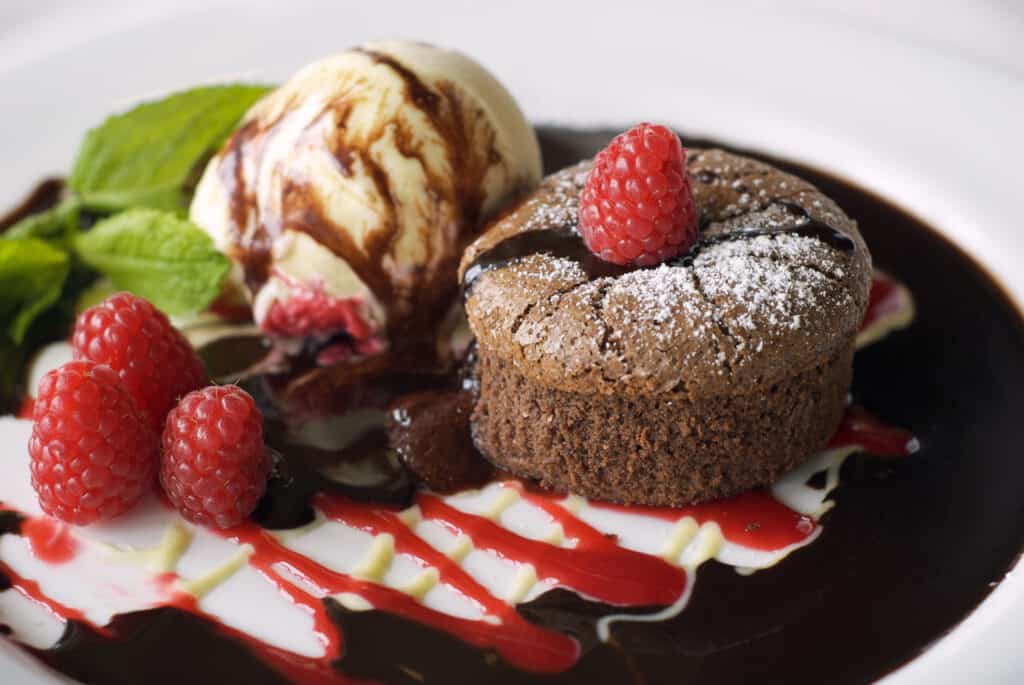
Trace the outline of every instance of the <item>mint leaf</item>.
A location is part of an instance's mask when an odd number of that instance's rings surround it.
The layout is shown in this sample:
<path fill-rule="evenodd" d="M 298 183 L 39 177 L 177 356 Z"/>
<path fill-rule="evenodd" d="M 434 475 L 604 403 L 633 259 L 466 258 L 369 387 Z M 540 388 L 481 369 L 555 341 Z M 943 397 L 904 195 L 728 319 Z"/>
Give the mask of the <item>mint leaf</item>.
<path fill-rule="evenodd" d="M 48 210 L 28 216 L 12 226 L 4 234 L 5 238 L 37 238 L 62 244 L 66 244 L 78 229 L 81 205 L 77 198 L 72 197 L 62 201 L 57 205 Z"/>
<path fill-rule="evenodd" d="M 75 313 L 79 314 L 89 308 L 99 304 L 111 296 L 120 291 L 109 278 L 99 278 L 93 282 L 87 287 L 81 290 L 74 302 Z"/>
<path fill-rule="evenodd" d="M 74 241 L 75 250 L 82 261 L 108 277 L 118 289 L 128 290 L 148 299 L 157 307 L 172 315 L 191 314 L 205 309 L 220 293 L 222 282 L 230 267 L 229 259 L 216 249 L 208 235 L 193 224 L 170 213 L 151 209 L 131 209 L 100 221 L 90 231 L 79 234 Z"/>
<path fill-rule="evenodd" d="M 91 276 L 73 266 L 64 286 L 64 290 L 59 300 L 44 312 L 32 323 L 21 342 L 17 344 L 0 330 L 0 414 L 14 413 L 21 406 L 26 390 L 26 378 L 28 364 L 34 353 L 49 343 L 69 338 L 76 314 L 73 307 L 75 297 L 90 281 Z"/>
<path fill-rule="evenodd" d="M 0 237 L 0 321 L 6 333 L 14 343 L 19 344 L 23 341 L 26 331 L 35 318 L 58 300 L 70 267 L 67 253 L 39 239 Z"/>
<path fill-rule="evenodd" d="M 81 147 L 68 183 L 88 209 L 99 212 L 112 212 L 137 206 L 143 206 L 185 214 L 192 188 L 203 165 L 228 137 L 250 106 L 270 89 L 264 86 L 231 85 L 202 87 L 176 93 L 160 100 L 140 105 L 123 114 L 111 116 L 102 124 L 88 133 Z"/>

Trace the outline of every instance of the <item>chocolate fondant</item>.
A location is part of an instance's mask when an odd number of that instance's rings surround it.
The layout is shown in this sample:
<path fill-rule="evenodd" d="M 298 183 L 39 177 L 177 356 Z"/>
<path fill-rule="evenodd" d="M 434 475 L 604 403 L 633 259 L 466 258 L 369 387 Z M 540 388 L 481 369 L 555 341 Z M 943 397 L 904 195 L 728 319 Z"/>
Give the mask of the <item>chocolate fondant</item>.
<path fill-rule="evenodd" d="M 824 446 L 839 419 L 849 385 L 854 339 L 868 301 L 872 262 L 854 221 L 810 183 L 751 159 L 714 149 L 690 151 L 688 166 L 702 223 L 702 238 L 688 255 L 655 268 L 629 270 L 604 266 L 587 254 L 574 230 L 578 198 L 590 166 L 586 162 L 551 175 L 536 192 L 494 224 L 467 251 L 461 266 L 467 281 L 466 311 L 479 343 L 480 399 L 473 417 L 477 445 L 497 466 L 540 481 L 544 486 L 611 501 L 678 506 L 729 496 L 770 482 Z"/>

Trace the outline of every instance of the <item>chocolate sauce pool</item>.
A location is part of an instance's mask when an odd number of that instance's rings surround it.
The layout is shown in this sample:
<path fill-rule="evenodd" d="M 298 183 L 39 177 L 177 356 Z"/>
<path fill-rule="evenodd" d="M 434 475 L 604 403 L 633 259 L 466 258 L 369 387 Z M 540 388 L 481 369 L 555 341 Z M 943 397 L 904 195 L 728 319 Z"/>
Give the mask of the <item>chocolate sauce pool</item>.
<path fill-rule="evenodd" d="M 64 179 L 57 177 L 41 180 L 24 199 L 15 207 L 0 216 L 0 233 L 4 232 L 22 219 L 34 214 L 48 210 L 56 205 L 65 191 L 66 185 Z"/>
<path fill-rule="evenodd" d="M 702 566 L 691 603 L 677 619 L 657 624 L 618 623 L 608 645 L 594 639 L 594 622 L 610 610 L 558 589 L 517 608 L 527 619 L 577 636 L 584 650 L 574 668 L 557 676 L 533 677 L 506 665 L 492 652 L 471 647 L 451 636 L 379 611 L 351 612 L 327 599 L 331 618 L 345 633 L 346 652 L 335 666 L 340 673 L 384 683 L 674 683 L 721 685 L 745 683 L 862 683 L 872 681 L 915 656 L 958 623 L 987 595 L 1018 557 L 1024 537 L 1024 464 L 1019 456 L 1024 434 L 1019 414 L 1024 402 L 1024 326 L 1017 311 L 982 269 L 928 227 L 867 191 L 800 165 L 752 154 L 812 181 L 859 222 L 877 265 L 904 281 L 916 297 L 918 316 L 913 326 L 856 355 L 853 400 L 892 422 L 914 429 L 924 446 L 916 456 L 894 462 L 853 456 L 846 464 L 836 506 L 825 518 L 822 538 L 773 568 L 745 577 L 714 561 Z M 239 642 L 202 618 L 170 607 L 119 616 L 108 636 L 73 621 L 55 649 L 36 652 L 45 662 L 75 677 L 93 683 L 282 683 L 285 679 Z M 307 490 L 328 486 L 314 468 L 318 462 L 342 460 L 367 448 L 312 451 L 289 440 L 286 416 L 269 416 L 267 423 L 280 454 L 278 475 L 258 516 L 265 525 L 290 526 L 306 517 Z M 549 171 L 595 153 L 615 132 L 542 128 L 540 134 Z M 404 406 L 405 413 L 430 411 L 429 392 L 450 398 L 451 381 L 395 378 L 392 390 L 379 398 L 382 423 L 393 394 L 421 392 Z M 386 491 L 361 493 L 401 503 L 409 484 Z M 386 450 L 379 431 L 370 430 L 359 439 Z M 17 520 L 0 521 L 0 533 L 17 533 Z"/>

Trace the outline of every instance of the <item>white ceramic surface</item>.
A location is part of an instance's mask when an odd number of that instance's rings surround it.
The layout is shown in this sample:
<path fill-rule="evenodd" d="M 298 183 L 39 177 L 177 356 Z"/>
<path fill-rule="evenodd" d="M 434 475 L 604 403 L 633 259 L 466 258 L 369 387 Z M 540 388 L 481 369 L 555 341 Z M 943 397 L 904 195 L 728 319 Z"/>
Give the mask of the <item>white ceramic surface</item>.
<path fill-rule="evenodd" d="M 654 17 L 646 34 L 621 35 L 623 4 L 518 2 L 506 8 L 465 1 L 341 3 L 140 3 L 116 12 L 118 3 L 5 2 L 0 9 L 0 97 L 4 124 L 0 131 L 0 207 L 18 198 L 40 174 L 66 169 L 82 132 L 112 110 L 141 97 L 184 86 L 239 77 L 280 80 L 306 61 L 363 40 L 392 36 L 424 39 L 464 49 L 493 69 L 510 88 L 533 120 L 584 124 L 661 119 L 693 133 L 715 136 L 826 167 L 884 194 L 944 231 L 989 266 L 1018 301 L 1024 301 L 1024 240 L 1020 240 L 1020 169 L 1024 140 L 1018 126 L 1024 111 L 1024 21 L 1012 3 L 957 4 L 931 25 L 923 7 L 904 3 L 890 13 L 793 2 L 745 6 L 729 3 L 628 3 L 635 16 Z M 1016 683 L 1024 680 L 1018 637 L 1024 630 L 1024 574 L 1017 570 L 964 623 L 920 657 L 884 680 L 887 685 L 946 683 Z M 0 673 L 10 685 L 59 682 L 0 639 Z"/>

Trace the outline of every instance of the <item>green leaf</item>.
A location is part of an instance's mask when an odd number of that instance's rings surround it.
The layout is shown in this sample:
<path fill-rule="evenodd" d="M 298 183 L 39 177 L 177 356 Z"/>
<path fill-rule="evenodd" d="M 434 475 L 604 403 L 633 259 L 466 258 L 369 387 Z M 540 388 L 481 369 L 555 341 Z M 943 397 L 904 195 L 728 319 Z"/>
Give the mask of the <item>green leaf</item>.
<path fill-rule="evenodd" d="M 78 229 L 81 205 L 77 198 L 72 197 L 64 200 L 55 206 L 48 210 L 28 216 L 9 228 L 3 235 L 7 238 L 36 238 L 62 244 L 66 244 Z"/>
<path fill-rule="evenodd" d="M 0 330 L 0 414 L 14 413 L 21 405 L 25 395 L 27 367 L 34 354 L 47 344 L 69 338 L 77 314 L 73 306 L 79 292 L 91 282 L 93 277 L 91 272 L 86 272 L 72 264 L 71 270 L 59 300 L 45 311 L 32 323 L 20 344 L 16 344 Z"/>
<path fill-rule="evenodd" d="M 89 287 L 83 289 L 75 300 L 75 308 L 76 314 L 80 313 L 91 307 L 99 304 L 111 296 L 120 291 L 109 278 L 99 278 L 92 283 Z"/>
<path fill-rule="evenodd" d="M 109 117 L 103 124 L 88 133 L 79 151 L 68 183 L 89 210 L 101 212 L 112 212 L 137 206 L 143 206 L 184 214 L 192 190 L 203 165 L 228 137 L 251 105 L 270 89 L 265 86 L 243 85 L 201 87 L 176 93 L 160 100 L 140 105 L 125 113 Z"/>
<path fill-rule="evenodd" d="M 14 343 L 20 344 L 33 320 L 57 301 L 60 296 L 70 268 L 68 253 L 36 238 L 15 238 L 5 237 L 0 240 L 0 320 L 6 333 Z"/>
<path fill-rule="evenodd" d="M 172 315 L 185 315 L 204 310 L 219 294 L 223 280 L 230 268 L 230 261 L 216 249 L 208 235 L 193 224 L 170 213 L 149 209 L 132 209 L 100 221 L 90 231 L 79 234 L 74 241 L 75 248 L 82 261 L 108 277 L 118 289 L 128 290 L 148 299 L 159 308 Z"/>

